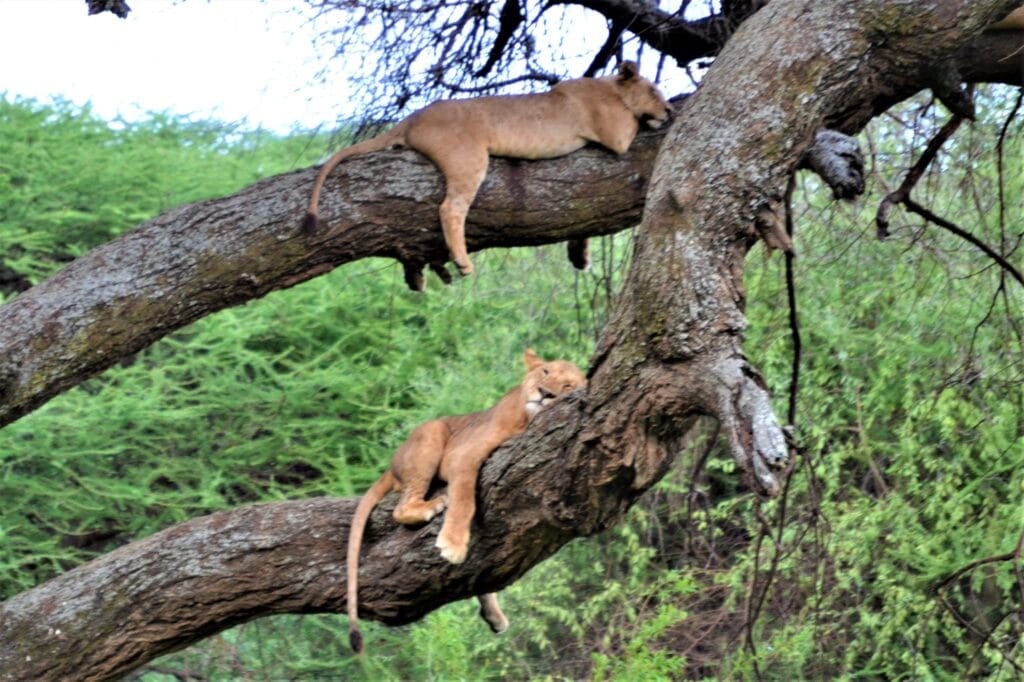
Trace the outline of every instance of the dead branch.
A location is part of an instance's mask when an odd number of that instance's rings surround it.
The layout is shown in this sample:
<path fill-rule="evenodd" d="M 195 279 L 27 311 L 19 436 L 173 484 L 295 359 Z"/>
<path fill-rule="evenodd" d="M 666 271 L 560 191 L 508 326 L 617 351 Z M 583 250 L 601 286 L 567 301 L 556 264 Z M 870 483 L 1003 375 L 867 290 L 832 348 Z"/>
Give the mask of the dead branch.
<path fill-rule="evenodd" d="M 1000 254 L 981 240 L 962 228 L 932 212 L 909 197 L 902 202 L 907 209 L 928 221 L 956 235 L 975 246 L 1001 267 L 1003 271 L 1011 275 L 1020 285 L 1024 287 L 1024 275 L 1011 264 Z"/>

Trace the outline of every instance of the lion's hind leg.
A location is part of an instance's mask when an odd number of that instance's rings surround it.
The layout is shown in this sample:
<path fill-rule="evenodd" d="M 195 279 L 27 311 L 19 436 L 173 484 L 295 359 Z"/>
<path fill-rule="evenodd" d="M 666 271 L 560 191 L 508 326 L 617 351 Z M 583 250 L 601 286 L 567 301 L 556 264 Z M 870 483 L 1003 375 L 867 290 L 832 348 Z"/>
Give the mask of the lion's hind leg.
<path fill-rule="evenodd" d="M 399 483 L 400 499 L 393 513 L 394 520 L 404 525 L 412 525 L 427 522 L 443 511 L 447 504 L 447 498 L 443 493 L 426 501 L 426 495 L 439 468 L 445 445 L 451 432 L 443 422 L 436 420 L 417 426 L 396 453 L 392 465 L 392 470 Z"/>
<path fill-rule="evenodd" d="M 420 493 L 418 499 L 405 499 L 404 491 L 399 505 L 394 510 L 393 517 L 399 523 L 405 525 L 415 525 L 428 522 L 443 511 L 447 505 L 447 496 L 442 493 L 428 500 L 422 499 L 424 494 Z"/>

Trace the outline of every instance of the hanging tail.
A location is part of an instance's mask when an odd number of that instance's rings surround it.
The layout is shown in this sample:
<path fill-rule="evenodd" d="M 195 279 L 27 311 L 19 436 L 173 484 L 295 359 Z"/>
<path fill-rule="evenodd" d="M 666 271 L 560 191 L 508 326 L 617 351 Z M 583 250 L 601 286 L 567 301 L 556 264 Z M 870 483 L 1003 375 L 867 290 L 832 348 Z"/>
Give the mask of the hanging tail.
<path fill-rule="evenodd" d="M 360 500 L 352 517 L 348 541 L 347 558 L 347 608 L 349 620 L 349 633 L 350 645 L 355 653 L 362 653 L 363 643 L 358 621 L 358 564 L 363 535 L 367 521 L 372 510 L 395 485 L 396 481 L 390 470 L 373 484 Z"/>
<path fill-rule="evenodd" d="M 350 157 L 382 150 L 397 145 L 404 144 L 404 125 L 401 123 L 394 128 L 380 135 L 342 149 L 337 152 L 326 161 L 321 168 L 314 184 L 307 212 L 303 224 L 303 228 L 308 235 L 318 232 L 320 228 L 318 208 L 322 188 L 331 171 L 342 161 Z"/>

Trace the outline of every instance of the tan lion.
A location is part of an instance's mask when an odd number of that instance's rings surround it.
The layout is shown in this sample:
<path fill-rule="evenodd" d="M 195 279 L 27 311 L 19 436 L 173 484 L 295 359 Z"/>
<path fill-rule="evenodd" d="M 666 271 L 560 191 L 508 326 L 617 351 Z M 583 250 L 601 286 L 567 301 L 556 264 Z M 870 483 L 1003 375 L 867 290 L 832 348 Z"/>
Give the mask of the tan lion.
<path fill-rule="evenodd" d="M 545 362 L 528 348 L 523 355 L 527 371 L 522 383 L 507 393 L 497 404 L 486 411 L 456 416 L 445 416 L 416 427 L 394 455 L 390 468 L 362 497 L 353 515 L 348 541 L 347 562 L 347 607 L 350 624 L 350 643 L 355 652 L 363 650 L 358 621 L 358 564 L 364 530 L 372 509 L 391 491 L 400 491 L 401 495 L 392 515 L 396 521 L 406 525 L 426 523 L 448 508 L 435 544 L 444 558 L 457 565 L 466 559 L 470 537 L 470 525 L 475 512 L 475 488 L 479 470 L 483 463 L 500 444 L 524 431 L 532 418 L 543 408 L 561 396 L 586 385 L 585 377 L 573 363 L 561 360 Z M 480 595 L 481 615 L 496 633 L 504 632 L 508 624 L 495 594 Z M 447 482 L 447 493 L 425 500 L 434 477 Z"/>
<path fill-rule="evenodd" d="M 1012 11 L 1005 17 L 988 28 L 995 29 L 1015 29 L 1017 30 L 1024 29 L 1024 6 Z"/>
<path fill-rule="evenodd" d="M 408 147 L 430 158 L 446 178 L 446 195 L 439 210 L 444 238 L 451 257 L 463 276 L 474 270 L 466 249 L 464 230 L 466 214 L 486 174 L 490 155 L 526 159 L 543 159 L 564 156 L 594 141 L 620 155 L 626 152 L 638 132 L 640 119 L 656 129 L 667 120 L 672 110 L 656 86 L 639 75 L 636 62 L 623 61 L 617 75 L 600 78 L 580 78 L 559 83 L 546 93 L 494 96 L 435 102 L 406 118 L 385 133 L 338 151 L 323 165 L 314 184 L 305 224 L 310 233 L 319 229 L 318 206 L 323 183 L 336 165 L 348 157 L 386 149 Z M 585 239 L 570 242 L 570 260 L 581 270 L 589 264 Z M 409 285 L 423 288 L 421 278 Z"/>

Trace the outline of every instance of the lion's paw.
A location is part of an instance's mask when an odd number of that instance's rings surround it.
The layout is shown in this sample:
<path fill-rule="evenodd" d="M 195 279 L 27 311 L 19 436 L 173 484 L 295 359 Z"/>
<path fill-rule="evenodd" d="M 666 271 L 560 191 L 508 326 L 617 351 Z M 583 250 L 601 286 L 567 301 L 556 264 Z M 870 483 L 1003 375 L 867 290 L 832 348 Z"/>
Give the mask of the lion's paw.
<path fill-rule="evenodd" d="M 509 622 L 507 618 L 503 613 L 491 614 L 485 614 L 481 609 L 481 615 L 488 624 L 494 634 L 502 634 L 509 628 Z"/>
<path fill-rule="evenodd" d="M 443 535 L 439 535 L 434 545 L 440 550 L 441 556 L 453 564 L 460 564 L 464 562 L 468 553 L 468 541 L 460 543 L 448 539 Z"/>
<path fill-rule="evenodd" d="M 447 505 L 448 500 L 446 495 L 440 495 L 433 500 L 434 504 L 425 514 L 424 521 L 429 521 L 442 512 L 443 512 Z"/>

